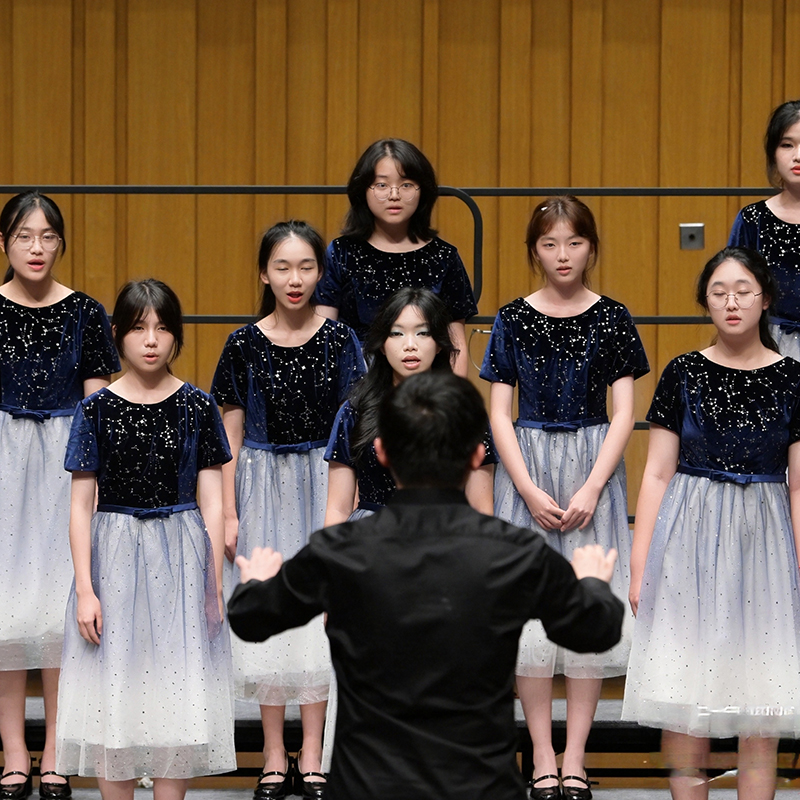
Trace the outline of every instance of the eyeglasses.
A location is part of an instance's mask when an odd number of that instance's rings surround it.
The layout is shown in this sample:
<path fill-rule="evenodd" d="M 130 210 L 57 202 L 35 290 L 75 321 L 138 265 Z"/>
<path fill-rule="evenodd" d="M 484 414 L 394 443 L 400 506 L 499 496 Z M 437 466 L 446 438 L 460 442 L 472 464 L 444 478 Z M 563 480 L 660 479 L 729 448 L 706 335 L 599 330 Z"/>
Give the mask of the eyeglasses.
<path fill-rule="evenodd" d="M 420 187 L 414 183 L 410 182 L 404 182 L 398 186 L 391 186 L 384 182 L 377 182 L 370 187 L 373 192 L 375 199 L 380 202 L 387 201 L 395 189 L 403 202 L 409 202 L 414 198 Z"/>
<path fill-rule="evenodd" d="M 43 249 L 50 252 L 55 251 L 60 245 L 61 239 L 56 233 L 45 233 L 40 236 L 30 234 L 25 232 L 21 232 L 13 237 L 13 241 L 23 250 L 29 250 L 33 246 L 34 240 L 38 239 Z"/>
<path fill-rule="evenodd" d="M 753 306 L 756 297 L 762 295 L 762 292 L 756 293 L 749 291 L 742 291 L 731 293 L 727 293 L 720 291 L 715 291 L 706 295 L 709 306 L 715 309 L 722 309 L 727 306 L 729 297 L 733 297 L 737 305 L 740 309 L 747 309 Z"/>

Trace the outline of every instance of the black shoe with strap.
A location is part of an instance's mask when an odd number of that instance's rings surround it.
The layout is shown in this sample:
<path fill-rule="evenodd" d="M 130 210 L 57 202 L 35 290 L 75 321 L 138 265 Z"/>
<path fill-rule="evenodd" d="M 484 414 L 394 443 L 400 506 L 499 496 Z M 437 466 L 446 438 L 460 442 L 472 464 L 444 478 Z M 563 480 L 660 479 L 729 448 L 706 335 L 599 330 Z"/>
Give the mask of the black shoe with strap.
<path fill-rule="evenodd" d="M 49 770 L 44 772 L 40 773 L 39 796 L 44 800 L 66 800 L 72 796 L 72 792 L 69 781 L 69 777 L 58 773 L 52 770 Z M 53 782 L 44 780 L 46 776 L 53 776 L 63 778 L 65 782 Z"/>
<path fill-rule="evenodd" d="M 592 800 L 591 783 L 588 778 L 575 775 L 562 776 L 563 797 L 572 800 Z M 586 787 L 577 787 L 564 785 L 565 780 L 570 780 L 584 783 Z"/>
<path fill-rule="evenodd" d="M 24 780 L 18 783 L 4 784 L 0 783 L 0 800 L 23 800 L 32 794 L 32 780 L 30 768 L 28 773 L 17 770 L 2 773 L 0 779 L 13 775 L 17 775 L 22 776 Z"/>
<path fill-rule="evenodd" d="M 254 791 L 254 800 L 281 800 L 286 797 L 291 793 L 293 786 L 293 764 L 292 759 L 287 756 L 287 766 L 284 772 L 276 770 L 262 772 L 259 776 L 258 782 Z M 262 782 L 265 777 L 270 777 L 277 776 L 283 780 L 275 781 Z"/>
<path fill-rule="evenodd" d="M 558 776 L 555 774 L 547 774 L 531 780 L 530 796 L 531 800 L 560 800 L 562 796 L 558 781 Z M 556 780 L 556 784 L 552 786 L 537 788 L 535 784 L 548 779 Z"/>

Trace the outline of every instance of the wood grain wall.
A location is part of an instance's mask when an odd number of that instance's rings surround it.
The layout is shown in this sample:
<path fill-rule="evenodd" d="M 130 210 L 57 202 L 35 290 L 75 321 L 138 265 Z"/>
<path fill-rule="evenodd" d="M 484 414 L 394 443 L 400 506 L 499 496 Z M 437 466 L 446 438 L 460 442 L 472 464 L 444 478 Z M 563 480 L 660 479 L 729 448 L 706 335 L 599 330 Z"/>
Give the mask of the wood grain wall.
<path fill-rule="evenodd" d="M 416 141 L 436 165 L 441 183 L 459 186 L 764 186 L 761 139 L 768 112 L 778 102 L 800 95 L 800 49 L 789 46 L 800 25 L 800 0 L 403 0 L 226 0 L 0 0 L 0 184 L 86 183 L 219 184 L 344 183 L 360 151 L 377 137 L 398 136 Z M 346 206 L 344 197 L 178 196 L 57 196 L 68 221 L 69 251 L 59 269 L 62 280 L 111 306 L 116 289 L 128 278 L 154 275 L 171 283 L 191 313 L 253 313 L 256 303 L 255 251 L 261 230 L 289 215 L 309 219 L 330 238 L 336 235 Z M 634 314 L 693 314 L 692 283 L 703 262 L 724 243 L 735 211 L 750 198 L 589 199 L 601 229 L 602 253 L 594 287 L 626 303 Z M 480 199 L 485 225 L 483 315 L 531 288 L 523 244 L 525 224 L 536 199 Z M 707 327 L 641 329 L 655 372 L 637 385 L 637 412 L 642 419 L 658 372 L 670 357 L 709 339 Z M 207 389 L 227 329 L 207 325 L 191 332 L 178 372 Z M 471 216 L 457 199 L 442 198 L 436 218 L 443 237 L 457 244 L 471 266 Z M 706 251 L 678 250 L 678 223 L 706 222 Z M 633 496 L 643 461 L 646 435 L 636 433 L 628 455 Z M 470 350 L 479 361 L 487 338 L 476 333 Z"/>

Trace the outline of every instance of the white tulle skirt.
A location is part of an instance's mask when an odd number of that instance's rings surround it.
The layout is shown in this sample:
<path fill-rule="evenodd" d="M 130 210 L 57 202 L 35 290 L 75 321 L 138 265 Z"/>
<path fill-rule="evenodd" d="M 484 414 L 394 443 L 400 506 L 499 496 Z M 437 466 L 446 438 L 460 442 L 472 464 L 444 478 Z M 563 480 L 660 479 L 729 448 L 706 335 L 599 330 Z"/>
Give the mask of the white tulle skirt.
<path fill-rule="evenodd" d="M 257 547 L 272 547 L 287 559 L 295 555 L 308 541 L 311 534 L 323 526 L 327 496 L 327 464 L 323 461 L 324 447 L 305 452 L 279 454 L 245 446 L 240 451 L 236 474 L 236 490 L 239 525 L 238 553 L 247 556 Z M 262 643 L 250 643 L 232 636 L 236 697 L 263 705 L 310 704 L 327 700 L 331 673 L 330 652 L 321 614 L 303 627 L 283 632 Z M 226 562 L 224 586 L 228 598 L 239 581 L 238 569 Z"/>
<path fill-rule="evenodd" d="M 592 521 L 583 531 L 574 530 L 564 533 L 546 530 L 537 525 L 502 464 L 498 464 L 495 477 L 495 515 L 516 525 L 533 529 L 545 538 L 551 547 L 569 560 L 575 548 L 590 544 L 601 544 L 605 549 L 616 548 L 619 554 L 611 584 L 612 590 L 625 603 L 626 611 L 621 641 L 608 652 L 597 654 L 578 654 L 558 647 L 548 640 L 541 622 L 532 619 L 524 626 L 519 645 L 516 674 L 527 677 L 551 677 L 557 673 L 572 678 L 596 679 L 626 674 L 634 619 L 627 602 L 629 584 L 631 537 L 627 516 L 626 479 L 624 462 L 620 462 L 600 495 Z M 550 432 L 535 428 L 515 427 L 521 452 L 534 484 L 553 497 L 562 509 L 566 509 L 571 499 L 586 481 L 595 463 L 609 427 L 607 423 L 578 429 L 574 432 Z"/>
<path fill-rule="evenodd" d="M 143 777 L 185 778 L 235 769 L 232 673 L 227 622 L 220 620 L 211 544 L 198 510 L 179 512 L 166 519 L 141 520 L 120 513 L 96 513 L 92 523 L 92 583 L 101 605 L 103 621 L 99 647 L 82 639 L 78 631 L 76 616 L 77 600 L 73 589 L 68 605 L 58 704 L 56 769 L 61 773 L 97 776 L 116 781 Z"/>
<path fill-rule="evenodd" d="M 771 737 L 800 735 L 800 593 L 798 589 L 798 567 L 786 486 L 781 483 L 756 483 L 745 486 L 677 473 L 668 486 L 655 527 L 644 574 L 623 708 L 623 717 L 650 726 L 702 737 L 750 736 Z"/>
<path fill-rule="evenodd" d="M 63 467 L 72 416 L 58 416 L 39 423 L 30 419 L 13 419 L 10 413 L 0 412 L 0 610 L 0 670 L 23 670 L 37 668 L 56 668 L 60 666 L 64 627 L 64 613 L 73 573 L 69 542 L 70 492 L 71 476 Z"/>

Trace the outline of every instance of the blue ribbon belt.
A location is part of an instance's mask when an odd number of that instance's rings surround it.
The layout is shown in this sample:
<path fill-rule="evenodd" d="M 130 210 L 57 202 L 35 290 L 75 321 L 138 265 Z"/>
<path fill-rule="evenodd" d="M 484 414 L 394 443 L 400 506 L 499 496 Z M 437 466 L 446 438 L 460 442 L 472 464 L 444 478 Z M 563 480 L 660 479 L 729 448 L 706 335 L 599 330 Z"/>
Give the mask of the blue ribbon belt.
<path fill-rule="evenodd" d="M 775 317 L 770 317 L 769 322 L 780 327 L 783 332 L 794 333 L 800 332 L 800 320 L 793 320 L 785 318 Z"/>
<path fill-rule="evenodd" d="M 289 444 L 277 444 L 258 442 L 248 439 L 244 439 L 243 444 L 248 447 L 275 453 L 276 454 L 298 453 L 305 452 L 323 447 L 328 444 L 328 440 L 320 440 Z"/>
<path fill-rule="evenodd" d="M 9 413 L 13 419 L 30 419 L 37 422 L 42 423 L 52 417 L 67 416 L 72 416 L 74 413 L 74 409 L 30 409 L 18 407 L 3 403 L 0 403 L 0 410 Z"/>
<path fill-rule="evenodd" d="M 167 518 L 174 513 L 190 510 L 197 509 L 199 505 L 194 501 L 186 503 L 154 508 L 140 508 L 109 504 L 98 504 L 97 511 L 101 512 L 120 513 L 130 515 L 138 519 L 146 520 L 149 519 L 162 519 Z"/>
<path fill-rule="evenodd" d="M 735 473 L 723 471 L 692 467 L 687 465 L 679 465 L 677 469 L 678 473 L 707 478 L 714 481 L 723 482 L 730 482 L 742 485 L 747 485 L 753 483 L 767 482 L 778 483 L 785 483 L 786 479 L 785 473 L 775 474 L 751 474 Z"/>
<path fill-rule="evenodd" d="M 606 415 L 598 417 L 581 419 L 577 420 L 556 422 L 519 419 L 515 422 L 518 427 L 540 429 L 547 432 L 574 432 L 582 428 L 608 423 L 608 419 Z"/>
<path fill-rule="evenodd" d="M 364 510 L 368 510 L 376 512 L 381 510 L 385 507 L 380 504 L 374 503 L 367 501 L 359 501 L 357 508 Z"/>

